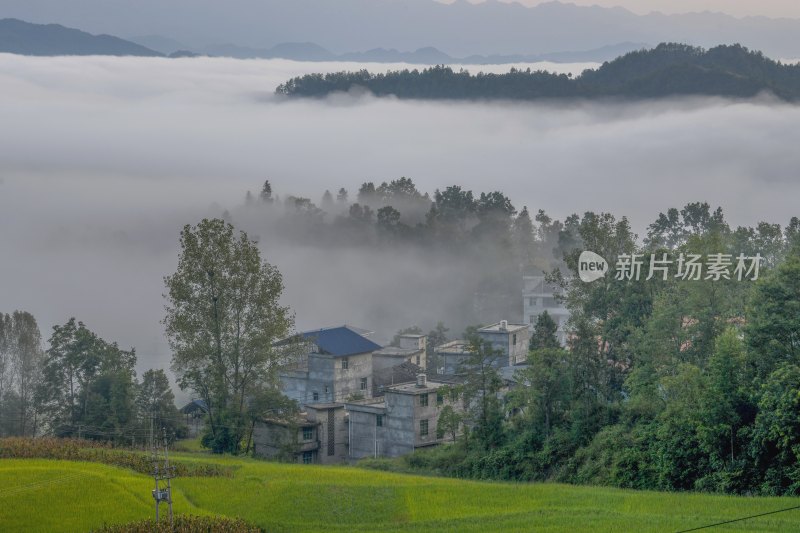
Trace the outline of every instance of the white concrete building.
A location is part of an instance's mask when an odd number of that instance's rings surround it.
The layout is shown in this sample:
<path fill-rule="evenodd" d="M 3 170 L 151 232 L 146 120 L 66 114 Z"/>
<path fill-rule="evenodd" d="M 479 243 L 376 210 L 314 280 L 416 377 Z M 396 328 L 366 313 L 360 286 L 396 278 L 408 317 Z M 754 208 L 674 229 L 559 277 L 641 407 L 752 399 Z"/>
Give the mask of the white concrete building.
<path fill-rule="evenodd" d="M 557 297 L 560 293 L 560 288 L 546 281 L 544 276 L 523 276 L 523 313 L 524 319 L 531 332 L 539 316 L 546 310 L 558 326 L 557 335 L 559 343 L 566 346 L 566 326 L 570 316 L 569 311 Z"/>

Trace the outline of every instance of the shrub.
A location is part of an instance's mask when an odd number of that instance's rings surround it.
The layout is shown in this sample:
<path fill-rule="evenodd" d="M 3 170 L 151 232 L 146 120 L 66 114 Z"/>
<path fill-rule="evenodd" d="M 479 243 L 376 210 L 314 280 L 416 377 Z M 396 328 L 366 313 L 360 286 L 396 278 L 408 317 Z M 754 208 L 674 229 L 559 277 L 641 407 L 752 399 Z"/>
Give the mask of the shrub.
<path fill-rule="evenodd" d="M 94 462 L 131 469 L 137 473 L 152 474 L 153 466 L 149 454 L 130 450 L 114 448 L 108 443 L 86 440 L 54 438 L 25 438 L 13 437 L 0 440 L 0 458 L 15 459 L 50 459 Z M 196 463 L 177 461 L 172 461 L 178 476 L 185 477 L 203 477 L 232 476 L 231 468 L 216 464 Z"/>
<path fill-rule="evenodd" d="M 236 519 L 218 516 L 214 517 L 185 515 L 179 515 L 174 518 L 174 527 L 170 527 L 169 519 L 163 519 L 157 523 L 151 519 L 118 525 L 108 525 L 94 531 L 98 533 L 210 533 L 262 533 L 264 530 L 241 519 Z"/>

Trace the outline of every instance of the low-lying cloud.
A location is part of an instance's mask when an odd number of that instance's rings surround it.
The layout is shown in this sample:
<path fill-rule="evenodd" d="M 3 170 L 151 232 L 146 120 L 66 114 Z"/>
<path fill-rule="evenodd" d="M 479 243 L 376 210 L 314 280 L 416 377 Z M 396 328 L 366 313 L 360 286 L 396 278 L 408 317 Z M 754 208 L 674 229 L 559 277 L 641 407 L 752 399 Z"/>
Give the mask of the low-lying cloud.
<path fill-rule="evenodd" d="M 273 95 L 273 88 L 290 77 L 313 71 L 352 69 L 354 65 L 230 59 L 40 58 L 0 55 L 0 292 L 0 310 L 27 309 L 37 316 L 47 338 L 49 327 L 75 315 L 106 338 L 138 349 L 141 367 L 168 367 L 169 355 L 159 321 L 163 314 L 163 276 L 175 270 L 180 226 L 240 205 L 247 190 L 255 192 L 269 178 L 277 195 L 303 195 L 318 203 L 324 189 L 348 188 L 353 199 L 360 183 L 410 176 L 423 192 L 458 184 L 476 191 L 502 190 L 518 208 L 543 209 L 556 218 L 589 210 L 628 215 L 640 234 L 660 211 L 701 199 L 723 206 L 731 223 L 751 225 L 763 220 L 784 224 L 798 214 L 800 109 L 765 97 L 754 102 L 705 98 L 633 103 L 552 103 L 424 102 L 341 95 L 325 100 L 286 101 Z M 378 329 L 385 335 L 415 322 L 429 328 L 437 318 L 447 322 L 460 265 L 429 265 L 412 251 L 392 250 L 377 254 L 296 246 L 271 239 L 270 228 L 243 221 L 250 234 L 261 236 L 264 258 L 280 267 L 286 278 L 285 302 L 296 311 L 299 328 L 348 323 Z M 589 65 L 561 66 L 577 74 Z M 370 65 L 371 70 L 385 70 L 393 65 Z"/>

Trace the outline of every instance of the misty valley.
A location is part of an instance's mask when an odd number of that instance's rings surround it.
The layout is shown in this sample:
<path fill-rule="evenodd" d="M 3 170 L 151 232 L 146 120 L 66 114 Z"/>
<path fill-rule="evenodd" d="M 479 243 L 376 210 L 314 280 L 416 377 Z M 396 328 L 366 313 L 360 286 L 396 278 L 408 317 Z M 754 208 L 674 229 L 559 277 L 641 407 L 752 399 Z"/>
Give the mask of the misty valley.
<path fill-rule="evenodd" d="M 488 531 L 795 531 L 800 523 L 800 155 L 800 48 L 790 39 L 800 28 L 800 12 L 771 0 L 758 6 L 698 0 L 693 14 L 670 2 L 602 0 L 591 6 L 524 0 L 520 3 L 347 0 L 336 2 L 142 0 L 137 2 L 10 0 L 0 3 L 0 481 L 0 531 L 41 532 Z"/>

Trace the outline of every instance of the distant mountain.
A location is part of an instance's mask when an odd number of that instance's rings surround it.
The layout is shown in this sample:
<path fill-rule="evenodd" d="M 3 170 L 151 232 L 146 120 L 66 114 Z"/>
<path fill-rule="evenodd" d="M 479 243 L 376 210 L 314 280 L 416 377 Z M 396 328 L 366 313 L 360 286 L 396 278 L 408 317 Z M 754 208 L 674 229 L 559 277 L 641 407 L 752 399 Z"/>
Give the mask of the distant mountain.
<path fill-rule="evenodd" d="M 68 55 L 102 55 L 125 56 L 161 56 L 162 54 L 137 44 L 109 35 L 94 35 L 55 24 L 42 25 L 29 23 L 15 19 L 1 19 L 0 24 L 0 52 L 41 56 Z"/>
<path fill-rule="evenodd" d="M 268 49 L 248 48 L 230 44 L 207 47 L 205 51 L 208 55 L 246 59 L 251 58 L 261 58 L 268 59 L 277 58 L 301 61 L 321 61 L 393 63 L 404 63 L 426 65 L 451 64 L 504 64 L 547 61 L 558 62 L 601 62 L 613 59 L 627 52 L 649 47 L 643 43 L 622 43 L 593 50 L 576 52 L 558 52 L 535 55 L 495 55 L 487 56 L 475 55 L 461 58 L 452 56 L 432 47 L 425 47 L 409 52 L 392 49 L 377 48 L 362 52 L 354 52 L 335 54 L 313 43 L 283 43 Z"/>
<path fill-rule="evenodd" d="M 204 52 L 209 55 L 244 59 L 257 58 L 270 59 L 277 58 L 301 61 L 321 61 L 336 60 L 336 55 L 316 44 L 308 43 L 282 43 L 270 48 L 257 48 L 245 47 L 232 44 L 215 45 L 204 48 Z"/>
<path fill-rule="evenodd" d="M 507 55 L 539 55 L 562 50 L 592 50 L 622 42 L 641 43 L 682 42 L 707 47 L 722 43 L 741 43 L 749 48 L 762 50 L 771 57 L 800 58 L 800 20 L 757 17 L 738 18 L 716 13 L 695 13 L 678 15 L 650 14 L 640 16 L 624 9 L 580 6 L 552 1 L 529 8 L 517 3 L 492 0 L 476 4 L 461 0 L 449 5 L 430 0 L 170 0 L 2 0 L 2 15 L 37 22 L 57 22 L 96 33 L 109 33 L 122 36 L 163 35 L 182 43 L 181 49 L 202 51 L 221 42 L 254 49 L 269 49 L 280 43 L 315 43 L 336 54 L 377 49 L 415 50 L 430 46 L 454 57 Z"/>
<path fill-rule="evenodd" d="M 127 37 L 127 40 L 163 54 L 168 55 L 174 52 L 184 50 L 189 50 L 189 46 L 174 39 L 158 35 L 146 35 L 140 36 Z"/>
<path fill-rule="evenodd" d="M 583 52 L 564 52 L 536 55 L 516 55 L 472 56 L 465 58 L 453 57 L 433 47 L 424 47 L 411 52 L 404 52 L 393 49 L 376 48 L 367 51 L 336 54 L 314 43 L 282 43 L 269 48 L 252 48 L 229 44 L 210 46 L 205 48 L 202 53 L 189 50 L 177 40 L 157 35 L 136 37 L 137 43 L 108 35 L 95 35 L 56 24 L 38 25 L 15 19 L 1 19 L 0 24 L 0 51 L 28 55 L 98 55 L 165 56 L 173 58 L 197 57 L 201 55 L 242 58 L 286 59 L 300 61 L 326 61 L 404 63 L 427 65 L 446 64 L 495 64 L 542 61 L 602 61 L 616 57 L 622 52 L 643 48 L 642 44 L 626 43 Z M 149 43 L 153 47 L 147 47 L 142 43 Z"/>
<path fill-rule="evenodd" d="M 800 101 L 800 65 L 786 65 L 740 46 L 720 46 L 707 50 L 682 44 L 664 43 L 653 49 L 631 52 L 596 69 L 585 70 L 579 77 L 538 71 L 512 69 L 506 74 L 493 74 L 457 72 L 448 67 L 434 67 L 423 70 L 390 71 L 384 74 L 372 74 L 365 71 L 313 74 L 294 78 L 276 88 L 276 93 L 293 97 L 321 97 L 337 92 L 347 92 L 355 89 L 368 91 L 378 96 L 391 95 L 401 98 L 424 99 L 493 99 L 532 100 L 544 98 L 580 99 L 619 97 L 630 99 L 694 95 L 748 98 L 767 91 L 787 101 Z"/>

